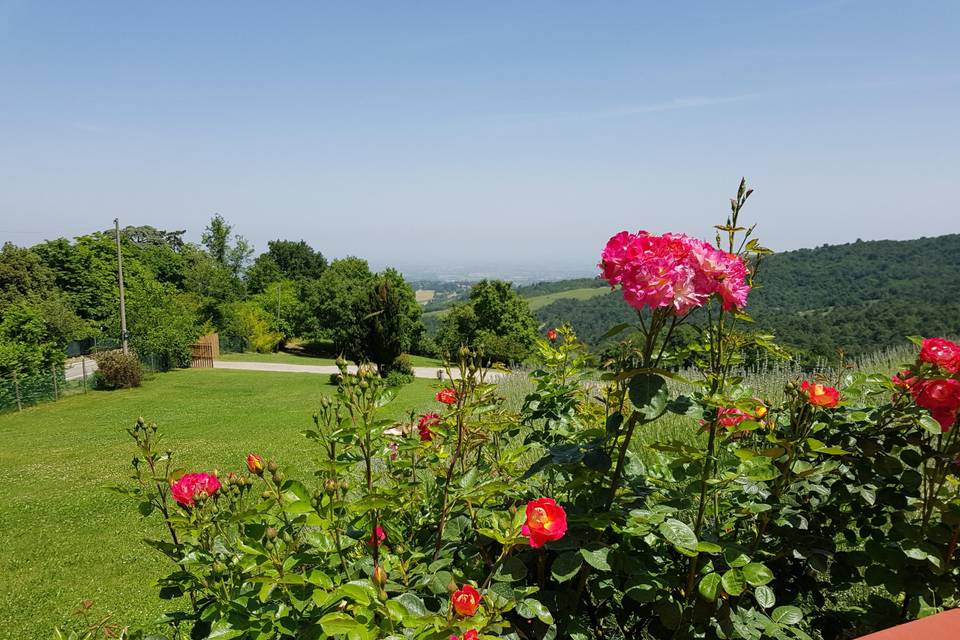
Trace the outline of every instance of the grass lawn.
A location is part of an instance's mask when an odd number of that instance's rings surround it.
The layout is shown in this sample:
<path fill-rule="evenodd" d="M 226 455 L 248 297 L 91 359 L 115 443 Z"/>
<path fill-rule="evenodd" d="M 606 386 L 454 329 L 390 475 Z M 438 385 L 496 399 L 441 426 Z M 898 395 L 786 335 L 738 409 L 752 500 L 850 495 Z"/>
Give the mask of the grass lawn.
<path fill-rule="evenodd" d="M 335 359 L 314 356 L 305 354 L 301 355 L 284 352 L 268 353 L 259 353 L 253 352 L 231 353 L 221 353 L 220 359 L 226 361 L 261 362 L 308 365 L 335 365 Z M 437 367 L 442 366 L 442 362 L 438 359 L 414 355 L 410 355 L 413 366 L 424 367 Z"/>
<path fill-rule="evenodd" d="M 0 638 L 48 639 L 54 627 L 86 597 L 95 601 L 98 609 L 114 613 L 116 622 L 138 625 L 152 622 L 169 604 L 158 599 L 153 583 L 166 572 L 168 560 L 141 542 L 143 536 L 162 536 L 158 519 L 141 519 L 134 504 L 102 487 L 127 481 L 133 442 L 124 431 L 140 415 L 159 424 L 180 466 L 191 470 L 240 469 L 246 454 L 252 450 L 277 460 L 290 476 L 307 480 L 315 450 L 299 432 L 312 425 L 311 417 L 321 395 L 331 395 L 335 389 L 314 375 L 198 369 L 158 374 L 138 389 L 94 392 L 0 416 L 0 540 L 4 541 L 0 553 Z M 410 409 L 431 407 L 436 381 L 418 380 L 404 388 L 387 410 L 398 417 Z"/>

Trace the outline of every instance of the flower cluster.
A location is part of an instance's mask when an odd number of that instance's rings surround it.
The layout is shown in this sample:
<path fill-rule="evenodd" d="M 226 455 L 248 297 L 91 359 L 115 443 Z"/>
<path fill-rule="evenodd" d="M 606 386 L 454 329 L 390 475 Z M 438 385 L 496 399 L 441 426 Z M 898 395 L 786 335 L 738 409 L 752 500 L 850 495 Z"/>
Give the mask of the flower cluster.
<path fill-rule="evenodd" d="M 171 482 L 171 493 L 176 502 L 187 507 L 193 507 L 196 499 L 209 497 L 215 494 L 220 488 L 220 483 L 216 476 L 205 473 L 190 473 L 182 476 L 176 481 Z"/>
<path fill-rule="evenodd" d="M 943 432 L 948 432 L 954 426 L 960 413 L 960 380 L 953 378 L 920 378 L 910 370 L 906 370 L 892 377 L 893 383 L 898 387 L 908 390 L 916 405 L 929 411 L 931 415 L 940 425 Z M 923 340 L 917 362 L 931 364 L 948 373 L 955 374 L 960 372 L 960 345 L 943 338 L 927 338 Z"/>
<path fill-rule="evenodd" d="M 742 258 L 716 248 L 705 242 L 682 234 L 653 235 L 643 231 L 633 234 L 623 231 L 610 238 L 601 255 L 602 276 L 612 286 L 621 285 L 624 297 L 629 304 L 638 310 L 644 308 L 671 308 L 676 315 L 682 315 L 695 308 L 704 305 L 713 294 L 718 294 L 724 309 L 731 310 L 745 306 L 750 287 L 747 283 L 747 268 Z"/>
<path fill-rule="evenodd" d="M 956 422 L 960 409 L 960 381 L 949 378 L 921 379 L 914 376 L 908 370 L 892 377 L 895 385 L 909 391 L 916 405 L 929 411 L 931 415 L 940 425 L 943 432 L 948 432 Z"/>
<path fill-rule="evenodd" d="M 936 365 L 937 366 L 949 373 L 956 373 L 960 372 L 960 345 L 943 338 L 928 338 L 923 340 L 919 357 L 920 361 Z"/>
<path fill-rule="evenodd" d="M 824 384 L 807 381 L 803 381 L 801 385 L 801 389 L 807 396 L 808 402 L 812 405 L 825 408 L 832 408 L 837 406 L 839 402 L 840 394 L 836 388 L 824 385 Z"/>

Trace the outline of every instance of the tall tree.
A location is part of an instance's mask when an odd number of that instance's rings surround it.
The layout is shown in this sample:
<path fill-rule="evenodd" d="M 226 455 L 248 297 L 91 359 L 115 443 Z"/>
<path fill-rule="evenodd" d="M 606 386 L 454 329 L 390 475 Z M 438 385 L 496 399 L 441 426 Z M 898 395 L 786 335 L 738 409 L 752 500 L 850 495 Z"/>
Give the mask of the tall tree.
<path fill-rule="evenodd" d="M 252 246 L 243 236 L 234 235 L 231 243 L 230 236 L 232 227 L 220 214 L 216 214 L 205 229 L 201 237 L 204 246 L 217 263 L 229 269 L 232 277 L 239 278 L 254 252 Z"/>
<path fill-rule="evenodd" d="M 388 373 L 397 357 L 403 353 L 410 351 L 423 332 L 420 307 L 416 300 L 415 292 L 398 271 L 390 268 L 375 275 L 369 286 L 366 311 L 361 320 L 366 336 L 366 358 L 377 365 L 382 375 Z"/>
<path fill-rule="evenodd" d="M 220 264 L 225 266 L 227 263 L 228 253 L 230 248 L 229 243 L 229 239 L 232 228 L 230 224 L 218 213 L 213 217 L 201 236 L 201 241 L 204 246 L 212 257 Z"/>
<path fill-rule="evenodd" d="M 363 359 L 366 353 L 365 330 L 360 320 L 366 312 L 369 289 L 373 276 L 366 261 L 354 256 L 333 261 L 318 279 L 310 283 L 305 291 L 306 303 L 313 313 L 314 322 L 311 333 L 316 337 L 330 339 L 336 351 L 351 359 Z"/>

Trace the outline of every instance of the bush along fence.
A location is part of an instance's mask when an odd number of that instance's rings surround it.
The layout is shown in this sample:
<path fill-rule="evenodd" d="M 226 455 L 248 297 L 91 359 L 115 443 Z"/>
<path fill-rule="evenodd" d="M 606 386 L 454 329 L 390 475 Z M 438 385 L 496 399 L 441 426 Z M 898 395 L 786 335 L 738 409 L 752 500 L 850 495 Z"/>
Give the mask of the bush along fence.
<path fill-rule="evenodd" d="M 179 468 L 156 426 L 140 419 L 128 430 L 136 448 L 130 483 L 114 490 L 133 499 L 142 515 L 163 519 L 167 536 L 147 543 L 170 559 L 170 574 L 159 581 L 160 597 L 177 600 L 154 634 L 185 638 L 312 638 L 457 640 L 736 638 L 845 639 L 958 605 L 960 512 L 960 346 L 944 339 L 918 339 L 919 351 L 896 377 L 841 371 L 832 379 L 789 380 L 777 401 L 761 397 L 731 373 L 746 348 L 781 353 L 768 337 L 750 332 L 746 301 L 766 251 L 737 220 L 750 192 L 742 182 L 716 246 L 681 235 L 617 234 L 602 252 L 603 275 L 638 312 L 637 323 L 612 328 L 619 342 L 599 386 L 583 384 L 593 373 L 589 357 L 568 327 L 558 327 L 536 343 L 540 366 L 530 374 L 533 386 L 518 411 L 508 408 L 469 350 L 459 352 L 460 378 L 436 392 L 436 410 L 395 423 L 380 416 L 394 394 L 374 373 L 342 374 L 335 399 L 323 398 L 305 437 L 319 452 L 315 476 L 288 479 L 281 463 L 252 452 L 230 472 Z M 688 418 L 689 432 L 675 439 L 636 438 L 670 413 Z M 679 376 L 679 365 L 693 362 L 697 375 Z"/>

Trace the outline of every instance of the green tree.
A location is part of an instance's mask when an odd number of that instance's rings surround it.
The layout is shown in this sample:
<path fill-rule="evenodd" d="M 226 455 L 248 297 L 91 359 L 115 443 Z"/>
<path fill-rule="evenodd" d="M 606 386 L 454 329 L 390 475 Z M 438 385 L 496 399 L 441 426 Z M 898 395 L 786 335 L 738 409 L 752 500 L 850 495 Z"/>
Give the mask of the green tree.
<path fill-rule="evenodd" d="M 226 266 L 228 255 L 230 248 L 229 239 L 232 228 L 230 224 L 218 213 L 213 217 L 201 236 L 201 242 L 213 259 L 220 264 Z"/>
<path fill-rule="evenodd" d="M 398 271 L 390 268 L 375 275 L 369 285 L 366 311 L 361 320 L 365 334 L 365 357 L 377 365 L 381 375 L 386 375 L 398 356 L 411 350 L 418 341 L 423 332 L 420 307 L 416 300 L 415 292 Z"/>
<path fill-rule="evenodd" d="M 215 261 L 222 266 L 227 267 L 233 277 L 239 278 L 253 253 L 253 249 L 248 241 L 240 235 L 234 235 L 231 243 L 230 236 L 232 227 L 220 214 L 216 214 L 202 233 L 201 241 Z"/>
<path fill-rule="evenodd" d="M 530 355 L 537 336 L 537 323 L 525 300 L 518 295 L 509 282 L 497 280 L 483 280 L 472 287 L 468 302 L 453 308 L 442 320 L 436 339 L 438 347 L 445 355 L 450 356 L 462 345 L 480 349 L 488 360 L 510 363 L 520 362 Z"/>
<path fill-rule="evenodd" d="M 274 240 L 269 242 L 267 255 L 274 261 L 283 277 L 290 279 L 304 278 L 311 279 L 318 279 L 328 264 L 321 252 L 315 250 L 303 240 L 298 241 L 282 240 Z"/>
<path fill-rule="evenodd" d="M 131 346 L 141 358 L 152 358 L 155 366 L 162 369 L 185 366 L 190 363 L 190 347 L 203 332 L 197 313 L 198 302 L 194 296 L 179 292 L 172 286 L 149 279 L 136 279 L 127 289 L 127 322 Z M 112 321 L 112 327 L 119 333 L 119 320 L 115 317 Z"/>
<path fill-rule="evenodd" d="M 367 313 L 370 286 L 374 278 L 366 261 L 354 256 L 333 261 L 317 280 L 311 282 L 306 288 L 304 297 L 312 318 L 308 330 L 313 338 L 331 340 L 336 351 L 353 360 L 363 359 L 366 353 L 366 331 L 360 320 Z"/>
<path fill-rule="evenodd" d="M 41 261 L 37 255 L 28 249 L 19 247 L 7 241 L 0 250 L 0 314 L 8 306 L 24 299 L 41 296 L 49 292 L 54 285 L 54 275 Z"/>

